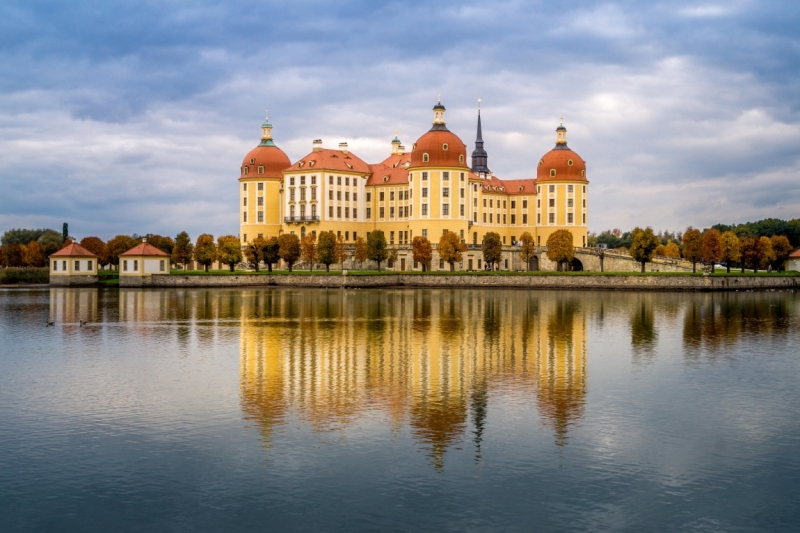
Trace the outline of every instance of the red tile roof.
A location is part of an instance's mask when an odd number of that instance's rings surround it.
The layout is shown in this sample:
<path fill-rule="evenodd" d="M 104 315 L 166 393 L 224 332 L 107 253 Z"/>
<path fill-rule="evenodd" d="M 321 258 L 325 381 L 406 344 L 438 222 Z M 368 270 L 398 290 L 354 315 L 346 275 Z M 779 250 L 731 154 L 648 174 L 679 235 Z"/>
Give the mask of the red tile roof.
<path fill-rule="evenodd" d="M 504 185 L 506 190 L 509 195 L 536 194 L 536 179 L 520 179 L 518 180 L 501 180 Z"/>
<path fill-rule="evenodd" d="M 163 256 L 168 257 L 168 254 L 157 248 L 145 242 L 143 242 L 131 249 L 119 255 L 122 256 Z"/>
<path fill-rule="evenodd" d="M 60 250 L 50 255 L 50 257 L 64 257 L 68 256 L 75 257 L 86 257 L 97 258 L 98 256 L 76 243 L 73 243 L 68 245 Z"/>
<path fill-rule="evenodd" d="M 346 153 L 340 150 L 326 149 L 310 153 L 289 167 L 284 171 L 292 171 L 305 170 L 309 172 L 319 170 L 328 170 L 360 173 L 367 174 L 371 172 L 368 164 L 351 152 Z"/>
<path fill-rule="evenodd" d="M 381 164 L 370 165 L 370 167 L 372 174 L 367 181 L 367 186 L 382 185 L 408 184 L 408 171 L 404 166 L 399 165 L 395 168 Z"/>
<path fill-rule="evenodd" d="M 800 248 L 789 255 L 790 258 L 800 258 Z"/>

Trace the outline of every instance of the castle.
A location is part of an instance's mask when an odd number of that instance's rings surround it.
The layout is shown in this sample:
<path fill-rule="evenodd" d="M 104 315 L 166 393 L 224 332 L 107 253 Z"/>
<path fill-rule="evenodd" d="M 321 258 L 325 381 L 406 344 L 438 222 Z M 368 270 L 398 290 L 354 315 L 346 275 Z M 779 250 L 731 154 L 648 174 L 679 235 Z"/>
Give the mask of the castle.
<path fill-rule="evenodd" d="M 405 249 L 417 234 L 427 238 L 435 245 L 444 231 L 454 231 L 471 250 L 480 245 L 487 232 L 498 232 L 505 247 L 511 247 L 525 231 L 531 234 L 537 246 L 543 246 L 553 231 L 565 229 L 572 233 L 574 246 L 585 246 L 587 237 L 588 185 L 585 161 L 568 147 L 563 122 L 556 130 L 556 146 L 539 159 L 535 178 L 501 180 L 489 170 L 487 153 L 483 146 L 480 109 L 478 115 L 475 148 L 467 165 L 467 145 L 446 127 L 444 106 L 439 101 L 433 108 L 433 125 L 407 151 L 397 136 L 391 141 L 391 154 L 381 163 L 368 164 L 348 149 L 347 143 L 339 143 L 338 149 L 323 148 L 322 140 L 314 140 L 310 153 L 293 163 L 274 142 L 269 118 L 262 125 L 261 142 L 246 155 L 240 169 L 240 235 L 243 245 L 258 237 L 267 238 L 290 232 L 301 238 L 312 232 L 332 231 L 350 244 L 376 229 L 383 230 L 389 245 Z M 459 265 L 460 269 L 481 268 L 477 254 Z M 406 261 L 408 254 L 400 253 L 400 269 L 421 268 Z"/>

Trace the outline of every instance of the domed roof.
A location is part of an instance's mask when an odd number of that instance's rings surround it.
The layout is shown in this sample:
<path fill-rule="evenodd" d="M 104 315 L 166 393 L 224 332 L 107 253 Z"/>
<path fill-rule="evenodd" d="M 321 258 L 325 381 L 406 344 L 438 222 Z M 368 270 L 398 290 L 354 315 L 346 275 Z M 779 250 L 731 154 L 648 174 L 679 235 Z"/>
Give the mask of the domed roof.
<path fill-rule="evenodd" d="M 292 165 L 287 155 L 279 148 L 273 144 L 271 145 L 260 144 L 249 152 L 243 160 L 241 172 L 241 177 L 269 177 L 280 178 L 283 176 L 281 172 Z M 263 167 L 263 172 L 259 173 L 259 167 Z"/>
<path fill-rule="evenodd" d="M 586 163 L 577 153 L 568 148 L 559 146 L 546 154 L 542 157 L 538 165 L 537 176 L 537 181 L 560 181 L 569 180 L 586 181 Z M 554 169 L 555 175 L 552 174 Z"/>
<path fill-rule="evenodd" d="M 411 167 L 432 167 L 443 166 L 468 168 L 466 161 L 467 147 L 458 136 L 446 129 L 439 129 L 429 131 L 422 135 L 413 146 L 411 154 Z M 429 154 L 426 162 L 424 154 Z"/>
<path fill-rule="evenodd" d="M 544 155 L 539 162 L 537 172 L 537 180 L 546 181 L 560 181 L 569 180 L 586 181 L 586 163 L 581 157 L 567 146 L 566 135 L 567 131 L 563 124 L 563 118 L 561 123 L 556 130 L 556 145 L 553 150 Z"/>

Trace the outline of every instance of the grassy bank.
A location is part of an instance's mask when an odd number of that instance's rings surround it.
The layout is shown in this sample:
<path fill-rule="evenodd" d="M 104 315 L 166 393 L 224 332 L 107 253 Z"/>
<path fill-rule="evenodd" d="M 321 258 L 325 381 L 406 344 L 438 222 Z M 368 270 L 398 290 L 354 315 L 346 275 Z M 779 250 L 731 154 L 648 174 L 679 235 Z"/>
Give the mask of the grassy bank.
<path fill-rule="evenodd" d="M 49 284 L 49 269 L 46 267 L 39 268 L 31 267 L 9 267 L 0 269 L 0 284 Z"/>

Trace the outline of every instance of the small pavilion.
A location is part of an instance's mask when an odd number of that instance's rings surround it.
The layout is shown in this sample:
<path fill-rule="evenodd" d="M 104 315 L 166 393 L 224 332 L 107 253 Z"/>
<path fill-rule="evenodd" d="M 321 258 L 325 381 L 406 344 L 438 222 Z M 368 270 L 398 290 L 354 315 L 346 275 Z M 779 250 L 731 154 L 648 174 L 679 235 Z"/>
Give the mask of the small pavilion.
<path fill-rule="evenodd" d="M 98 280 L 98 256 L 76 243 L 72 243 L 50 255 L 50 284 L 63 286 L 82 285 L 94 285 Z"/>
<path fill-rule="evenodd" d="M 141 278 L 148 277 L 154 274 L 169 274 L 170 270 L 170 256 L 166 253 L 152 245 L 147 243 L 145 238 L 143 242 L 131 249 L 119 255 L 119 274 L 121 279 L 124 277 L 137 277 Z"/>

